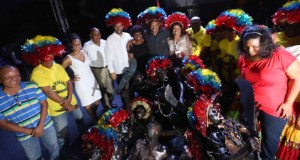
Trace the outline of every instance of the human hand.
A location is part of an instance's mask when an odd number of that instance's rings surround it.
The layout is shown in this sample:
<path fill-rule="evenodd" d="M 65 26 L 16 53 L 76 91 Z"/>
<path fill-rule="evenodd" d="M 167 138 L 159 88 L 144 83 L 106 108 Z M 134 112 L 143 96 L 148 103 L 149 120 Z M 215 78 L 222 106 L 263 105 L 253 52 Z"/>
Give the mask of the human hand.
<path fill-rule="evenodd" d="M 66 103 L 62 105 L 65 110 L 69 112 L 75 110 L 76 108 L 76 106 L 70 104 L 70 103 Z"/>
<path fill-rule="evenodd" d="M 256 137 L 250 137 L 250 140 L 249 138 L 252 150 L 257 152 L 261 152 L 261 147 L 259 139 Z"/>
<path fill-rule="evenodd" d="M 110 73 L 110 77 L 112 80 L 116 80 L 117 79 L 117 75 L 114 73 Z"/>
<path fill-rule="evenodd" d="M 79 81 L 80 79 L 81 78 L 77 75 L 74 75 L 73 81 L 76 82 L 74 81 Z"/>
<path fill-rule="evenodd" d="M 35 129 L 34 127 L 33 136 L 35 137 L 39 137 L 43 135 L 44 131 L 44 125 L 43 124 L 39 124 Z"/>
<path fill-rule="evenodd" d="M 133 39 L 131 40 L 129 40 L 126 47 L 128 51 L 131 47 L 132 47 L 135 42 L 135 40 Z"/>
<path fill-rule="evenodd" d="M 280 111 L 280 118 L 284 118 L 287 119 L 291 117 L 292 115 L 292 104 L 284 103 L 283 103 L 278 107 L 277 112 L 278 114 Z"/>

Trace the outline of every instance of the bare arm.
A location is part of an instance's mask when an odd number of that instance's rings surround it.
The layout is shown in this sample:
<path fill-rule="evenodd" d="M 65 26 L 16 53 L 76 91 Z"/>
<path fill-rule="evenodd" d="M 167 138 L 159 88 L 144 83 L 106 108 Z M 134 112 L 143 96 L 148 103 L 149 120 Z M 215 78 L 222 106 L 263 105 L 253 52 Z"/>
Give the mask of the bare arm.
<path fill-rule="evenodd" d="M 67 100 L 65 100 L 58 95 L 55 91 L 51 90 L 52 89 L 48 86 L 44 86 L 46 87 L 41 87 L 42 90 L 48 97 L 49 98 L 54 101 L 60 104 L 64 109 L 68 111 L 72 111 L 74 108 L 74 106 L 71 106 L 68 102 L 67 104 Z M 68 90 L 69 92 L 69 89 Z"/>
<path fill-rule="evenodd" d="M 13 123 L 9 122 L 5 119 L 1 120 L 0 121 L 0 128 L 6 130 L 10 131 L 23 133 L 28 135 L 32 135 L 33 131 L 33 129 L 29 128 L 25 128 L 17 125 Z"/>
<path fill-rule="evenodd" d="M 63 68 L 65 69 L 73 63 L 71 61 L 70 58 L 66 57 L 62 63 Z"/>
<path fill-rule="evenodd" d="M 41 106 L 40 119 L 40 120 L 37 127 L 34 130 L 33 134 L 35 137 L 39 137 L 43 134 L 44 130 L 44 126 L 45 120 L 47 113 L 48 104 L 46 100 L 44 100 L 40 102 Z"/>
<path fill-rule="evenodd" d="M 279 112 L 282 111 L 281 114 L 281 118 L 289 118 L 289 117 L 292 113 L 292 105 L 296 98 L 299 93 L 300 89 L 300 65 L 299 61 L 295 60 L 286 70 L 286 73 L 289 79 L 288 86 L 287 94 L 286 95 L 285 100 L 279 107 L 277 111 Z"/>

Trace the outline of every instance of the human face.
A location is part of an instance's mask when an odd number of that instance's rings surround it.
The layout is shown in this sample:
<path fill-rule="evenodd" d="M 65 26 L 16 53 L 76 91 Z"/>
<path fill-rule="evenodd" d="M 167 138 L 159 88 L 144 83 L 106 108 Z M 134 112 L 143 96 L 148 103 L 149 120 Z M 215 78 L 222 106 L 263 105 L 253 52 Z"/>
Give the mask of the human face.
<path fill-rule="evenodd" d="M 114 25 L 114 29 L 115 33 L 118 33 L 116 34 L 121 35 L 124 28 L 124 25 L 122 23 L 118 23 Z"/>
<path fill-rule="evenodd" d="M 160 28 L 160 22 L 158 21 L 152 21 L 150 24 L 150 29 L 152 33 L 152 34 L 156 35 L 158 32 Z"/>
<path fill-rule="evenodd" d="M 1 79 L 0 79 L 4 87 L 4 88 L 8 89 L 12 89 L 16 88 L 20 86 L 21 78 L 20 73 L 17 68 L 13 67 L 9 67 L 1 69 L 0 75 Z"/>
<path fill-rule="evenodd" d="M 135 32 L 133 35 L 134 39 L 138 41 L 142 40 L 143 38 L 143 34 L 140 32 Z"/>
<path fill-rule="evenodd" d="M 95 44 L 99 44 L 100 42 L 101 37 L 101 33 L 97 30 L 96 30 L 92 31 L 92 33 L 90 35 L 91 39 Z"/>
<path fill-rule="evenodd" d="M 201 24 L 200 20 L 194 20 L 192 21 L 191 22 L 191 27 L 194 32 L 198 32 L 200 30 L 200 26 Z"/>
<path fill-rule="evenodd" d="M 174 36 L 181 36 L 181 27 L 178 25 L 174 25 L 172 31 Z"/>
<path fill-rule="evenodd" d="M 43 60 L 41 60 L 41 65 L 42 65 L 47 68 L 51 68 L 53 64 L 53 62 L 54 56 L 51 54 L 47 55 L 48 59 L 47 57 L 48 60 L 47 61 Z"/>
<path fill-rule="evenodd" d="M 250 39 L 246 41 L 246 44 L 244 44 L 244 49 L 248 54 L 249 52 L 250 57 L 253 58 L 254 58 L 254 59 L 259 57 L 258 53 L 260 48 L 260 38 L 256 38 L 254 39 Z"/>
<path fill-rule="evenodd" d="M 71 41 L 73 42 L 71 44 L 73 51 L 76 51 L 74 52 L 79 51 L 82 49 L 80 40 L 79 39 L 75 39 Z"/>
<path fill-rule="evenodd" d="M 221 112 L 217 111 L 219 110 L 213 107 L 210 107 L 208 111 L 208 118 L 210 122 L 214 124 L 218 124 L 221 123 L 224 118 L 220 113 Z"/>
<path fill-rule="evenodd" d="M 139 120 L 143 119 L 144 115 L 145 117 L 146 112 L 145 108 L 142 106 L 140 105 L 135 108 L 134 113 L 135 117 Z"/>

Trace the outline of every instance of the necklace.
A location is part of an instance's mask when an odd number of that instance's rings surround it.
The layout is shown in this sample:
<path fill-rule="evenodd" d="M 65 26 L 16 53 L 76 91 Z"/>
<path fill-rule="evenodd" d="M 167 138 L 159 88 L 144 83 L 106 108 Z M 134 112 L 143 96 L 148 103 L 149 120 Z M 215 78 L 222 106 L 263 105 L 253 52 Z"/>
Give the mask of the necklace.
<path fill-rule="evenodd" d="M 22 104 L 21 100 L 20 102 L 19 99 L 19 94 L 18 93 L 14 95 L 13 96 L 13 97 L 15 101 L 17 104 L 17 105 L 21 106 Z"/>

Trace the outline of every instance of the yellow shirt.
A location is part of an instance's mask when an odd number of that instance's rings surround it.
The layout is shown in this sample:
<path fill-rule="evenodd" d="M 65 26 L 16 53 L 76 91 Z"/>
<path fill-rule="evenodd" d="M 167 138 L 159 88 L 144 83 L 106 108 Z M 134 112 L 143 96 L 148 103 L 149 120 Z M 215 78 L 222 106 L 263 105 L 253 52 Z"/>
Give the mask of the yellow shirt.
<path fill-rule="evenodd" d="M 295 37 L 290 38 L 285 35 L 284 32 L 279 32 L 277 33 L 278 37 L 278 41 L 277 44 L 286 47 L 297 45 L 300 45 L 300 35 Z"/>
<path fill-rule="evenodd" d="M 225 58 L 227 53 L 228 54 L 234 56 L 234 57 L 237 61 L 239 54 L 238 56 L 238 51 L 237 49 L 239 38 L 240 40 L 239 36 L 236 36 L 234 40 L 230 42 L 227 38 L 220 41 L 219 46 L 221 52 L 220 56 L 221 58 Z M 226 62 L 226 59 L 224 59 L 222 60 Z"/>
<path fill-rule="evenodd" d="M 217 51 L 215 50 L 219 49 L 219 42 L 217 40 L 213 39 L 211 43 L 210 50 L 211 51 Z"/>
<path fill-rule="evenodd" d="M 65 70 L 61 65 L 54 63 L 53 62 L 53 66 L 50 69 L 45 67 L 41 64 L 34 68 L 31 75 L 31 81 L 32 81 L 36 82 L 39 86 L 40 87 L 44 87 L 48 86 L 59 95 L 63 99 L 67 98 L 68 94 L 67 88 L 67 84 L 66 82 L 70 79 Z M 57 116 L 64 113 L 66 111 L 61 111 L 62 107 L 60 104 L 54 101 L 49 98 L 47 98 L 48 106 L 48 114 L 51 116 Z M 77 104 L 76 98 L 75 97 L 73 93 L 72 95 L 72 99 L 71 104 L 73 105 Z"/>
<path fill-rule="evenodd" d="M 203 47 L 209 47 L 211 43 L 211 40 L 210 35 L 206 34 L 206 29 L 201 26 L 200 30 L 196 33 L 193 32 L 192 28 L 188 28 L 186 31 L 187 33 L 191 35 L 192 39 L 192 47 L 193 51 L 192 55 L 196 55 L 199 56 Z"/>

